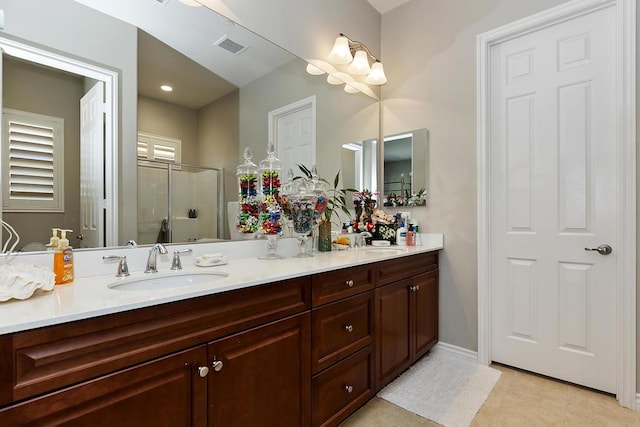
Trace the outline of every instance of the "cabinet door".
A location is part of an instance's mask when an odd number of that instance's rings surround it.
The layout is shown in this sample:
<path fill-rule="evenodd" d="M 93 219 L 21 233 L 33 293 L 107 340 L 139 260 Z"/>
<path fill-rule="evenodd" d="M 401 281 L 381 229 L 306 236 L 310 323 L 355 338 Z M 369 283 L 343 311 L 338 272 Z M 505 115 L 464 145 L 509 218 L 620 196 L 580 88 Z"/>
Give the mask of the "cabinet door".
<path fill-rule="evenodd" d="M 206 422 L 206 410 L 207 382 L 199 374 L 198 368 L 206 365 L 206 347 L 202 346 L 89 381 L 11 406 L 0 411 L 0 425 L 5 426 L 32 425 L 52 425 L 106 427 L 119 426 L 204 426 Z"/>
<path fill-rule="evenodd" d="M 412 334 L 413 343 L 414 361 L 419 358 L 431 349 L 438 342 L 438 270 L 418 275 L 413 278 L 412 297 L 413 301 L 414 331 Z"/>
<path fill-rule="evenodd" d="M 409 366 L 412 360 L 410 333 L 411 329 L 410 320 L 410 288 L 412 284 L 411 279 L 407 279 L 376 289 L 376 382 L 377 389 L 383 386 Z"/>
<path fill-rule="evenodd" d="M 209 425 L 218 427 L 249 426 L 253 427 L 262 426 L 308 426 L 310 422 L 310 394 L 311 372 L 310 337 L 310 315 L 308 312 L 209 343 L 208 348 L 209 367 L 213 369 L 209 376 L 209 402 L 208 417 Z"/>

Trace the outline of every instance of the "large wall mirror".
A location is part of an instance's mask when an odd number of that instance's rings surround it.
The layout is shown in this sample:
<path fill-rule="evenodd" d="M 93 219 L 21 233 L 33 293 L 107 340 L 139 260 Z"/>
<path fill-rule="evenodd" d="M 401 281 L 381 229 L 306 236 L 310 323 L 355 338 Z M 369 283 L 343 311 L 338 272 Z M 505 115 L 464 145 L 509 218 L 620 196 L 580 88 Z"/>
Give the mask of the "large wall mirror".
<path fill-rule="evenodd" d="M 124 245 L 130 238 L 145 244 L 167 239 L 167 220 L 173 220 L 171 241 L 207 241 L 230 238 L 226 213 L 227 202 L 237 200 L 235 170 L 245 146 L 252 149 L 256 163 L 264 157 L 267 144 L 271 139 L 269 113 L 313 96 L 315 103 L 315 161 L 322 176 L 332 177 L 342 165 L 336 161 L 346 141 L 362 141 L 377 133 L 379 125 L 379 102 L 361 94 L 349 94 L 305 72 L 306 62 L 205 7 L 190 7 L 177 0 L 56 0 L 0 0 L 5 17 L 4 40 L 29 47 L 55 60 L 41 62 L 38 55 L 3 53 L 3 112 L 62 119 L 62 173 L 54 185 L 47 176 L 45 185 L 62 191 L 42 191 L 64 196 L 56 209 L 29 207 L 3 208 L 2 217 L 17 229 L 23 250 L 42 249 L 53 227 L 73 229 L 83 234 L 84 240 L 71 239 L 75 248 Z M 105 147 L 88 155 L 101 163 L 87 168 L 82 151 L 81 99 L 100 83 L 94 91 L 104 96 L 111 115 L 103 125 Z M 81 171 L 101 172 L 87 192 Z M 97 196 L 90 209 L 83 209 L 86 192 Z M 3 166 L 9 160 L 3 135 Z M 160 90 L 161 84 L 173 86 L 171 93 Z M 91 227 L 99 229 L 94 237 L 86 238 Z M 73 64 L 56 67 L 55 59 Z M 344 177 L 354 172 L 343 170 Z M 6 185 L 6 173 L 0 179 Z"/>

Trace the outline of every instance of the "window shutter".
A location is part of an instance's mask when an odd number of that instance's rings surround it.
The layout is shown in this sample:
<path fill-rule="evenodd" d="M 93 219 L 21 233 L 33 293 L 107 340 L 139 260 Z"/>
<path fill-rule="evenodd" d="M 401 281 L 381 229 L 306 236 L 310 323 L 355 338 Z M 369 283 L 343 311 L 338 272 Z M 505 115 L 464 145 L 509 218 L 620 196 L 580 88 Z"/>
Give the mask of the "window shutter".
<path fill-rule="evenodd" d="M 137 154 L 138 159 L 141 164 L 154 165 L 149 162 L 143 162 L 146 160 L 155 160 L 170 163 L 180 163 L 181 159 L 180 156 L 181 140 L 149 134 L 138 133 Z"/>
<path fill-rule="evenodd" d="M 9 191 L 11 199 L 38 200 L 53 201 L 54 185 L 54 129 L 50 127 L 43 127 L 11 120 L 8 124 L 9 140 Z"/>
<path fill-rule="evenodd" d="M 64 212 L 63 175 L 63 141 L 62 136 L 64 125 L 63 119 L 15 110 L 6 109 L 3 115 L 3 210 L 10 212 Z"/>

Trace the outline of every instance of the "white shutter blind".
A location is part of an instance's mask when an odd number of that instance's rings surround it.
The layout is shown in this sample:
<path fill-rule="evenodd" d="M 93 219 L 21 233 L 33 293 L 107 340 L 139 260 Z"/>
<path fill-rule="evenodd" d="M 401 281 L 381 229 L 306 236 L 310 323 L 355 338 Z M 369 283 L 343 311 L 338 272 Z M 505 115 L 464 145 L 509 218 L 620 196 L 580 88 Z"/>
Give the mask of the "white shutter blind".
<path fill-rule="evenodd" d="M 61 131 L 63 127 L 63 119 L 13 110 L 7 110 L 3 114 L 4 144 L 3 210 L 25 212 L 36 211 L 63 212 L 62 161 L 62 143 Z"/>
<path fill-rule="evenodd" d="M 180 163 L 180 156 L 181 140 L 160 136 L 141 133 L 138 134 L 137 151 L 137 155 L 138 159 L 142 164 L 144 160 L 157 160 L 172 163 Z"/>
<path fill-rule="evenodd" d="M 10 120 L 8 124 L 9 140 L 9 186 L 10 198 L 16 198 L 34 200 L 53 200 L 54 182 L 54 142 L 53 137 L 54 129 L 50 127 L 42 127 Z"/>

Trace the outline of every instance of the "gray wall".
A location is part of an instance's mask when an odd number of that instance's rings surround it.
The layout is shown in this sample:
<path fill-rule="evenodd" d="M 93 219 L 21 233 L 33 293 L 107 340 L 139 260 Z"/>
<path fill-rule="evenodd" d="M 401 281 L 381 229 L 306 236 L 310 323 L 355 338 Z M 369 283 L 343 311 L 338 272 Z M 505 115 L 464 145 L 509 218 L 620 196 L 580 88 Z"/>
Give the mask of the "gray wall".
<path fill-rule="evenodd" d="M 13 109 L 60 118 L 64 119 L 64 132 L 63 136 L 64 146 L 64 213 L 39 213 L 31 212 L 3 213 L 2 218 L 13 226 L 19 234 L 21 241 L 16 249 L 20 250 L 23 245 L 32 242 L 48 243 L 52 227 L 75 230 L 69 237 L 71 245 L 77 247 L 79 242 L 74 238 L 80 230 L 80 175 L 79 171 L 80 155 L 80 100 L 83 95 L 84 78 L 21 61 L 13 60 L 6 56 L 3 60 L 3 109 Z"/>

